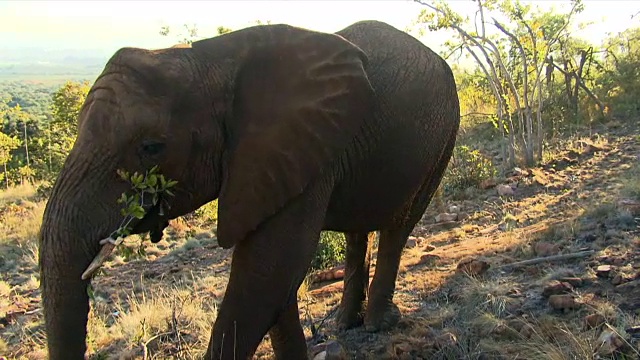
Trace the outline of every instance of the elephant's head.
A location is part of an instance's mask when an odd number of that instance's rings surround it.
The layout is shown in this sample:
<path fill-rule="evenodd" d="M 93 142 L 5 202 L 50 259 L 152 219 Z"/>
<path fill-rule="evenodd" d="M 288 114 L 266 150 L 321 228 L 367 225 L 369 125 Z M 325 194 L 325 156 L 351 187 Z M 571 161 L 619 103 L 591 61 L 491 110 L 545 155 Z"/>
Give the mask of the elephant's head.
<path fill-rule="evenodd" d="M 314 178 L 333 164 L 362 125 L 371 104 L 372 91 L 364 70 L 366 58 L 362 51 L 339 36 L 312 32 L 283 25 L 255 27 L 194 43 L 191 48 L 172 48 L 152 51 L 130 48 L 121 49 L 112 57 L 88 94 L 78 121 L 78 136 L 57 180 L 46 208 L 40 235 L 40 264 L 43 302 L 50 359 L 80 359 L 85 351 L 86 324 L 89 307 L 87 291 L 88 281 L 80 276 L 101 249 L 100 240 L 109 236 L 123 220 L 117 198 L 131 187 L 116 174 L 119 169 L 141 173 L 157 165 L 164 176 L 178 181 L 173 197 L 168 198 L 169 210 L 162 214 L 157 207 L 151 208 L 145 217 L 132 224 L 133 233 L 151 232 L 152 238 L 158 241 L 168 220 L 192 211 L 208 201 L 219 198 L 218 240 L 222 246 L 230 247 L 303 190 Z"/>

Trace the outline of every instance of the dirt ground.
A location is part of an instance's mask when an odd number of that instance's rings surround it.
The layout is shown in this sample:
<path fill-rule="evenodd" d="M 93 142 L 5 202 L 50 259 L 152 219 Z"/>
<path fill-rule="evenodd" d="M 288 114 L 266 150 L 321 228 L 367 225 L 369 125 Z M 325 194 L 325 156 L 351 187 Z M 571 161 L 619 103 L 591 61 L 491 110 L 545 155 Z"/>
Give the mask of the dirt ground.
<path fill-rule="evenodd" d="M 334 325 L 334 314 L 341 298 L 342 280 L 306 283 L 299 293 L 301 317 L 311 345 L 335 340 L 350 359 L 639 359 L 640 343 L 640 136 L 637 128 L 613 124 L 596 136 L 584 136 L 568 142 L 541 167 L 515 170 L 503 178 L 466 191 L 455 198 L 447 198 L 441 207 L 431 206 L 409 240 L 398 277 L 395 298 L 404 318 L 389 332 L 369 333 L 360 328 L 339 332 Z M 111 260 L 93 283 L 88 343 L 91 359 L 193 359 L 206 348 L 217 304 L 222 298 L 227 281 L 231 251 L 218 248 L 213 231 L 193 228 L 188 222 L 173 222 L 160 244 L 147 244 L 145 256 L 129 259 L 124 254 Z M 34 232 L 18 233 L 15 226 L 0 247 L 0 355 L 10 359 L 45 359 L 44 340 L 36 266 L 37 253 L 32 242 L 20 241 L 19 236 L 34 236 Z M 21 219 L 22 226 L 44 206 L 36 201 L 19 200 L 3 204 L 2 216 Z M 259 348 L 256 358 L 271 359 L 268 338 Z"/>

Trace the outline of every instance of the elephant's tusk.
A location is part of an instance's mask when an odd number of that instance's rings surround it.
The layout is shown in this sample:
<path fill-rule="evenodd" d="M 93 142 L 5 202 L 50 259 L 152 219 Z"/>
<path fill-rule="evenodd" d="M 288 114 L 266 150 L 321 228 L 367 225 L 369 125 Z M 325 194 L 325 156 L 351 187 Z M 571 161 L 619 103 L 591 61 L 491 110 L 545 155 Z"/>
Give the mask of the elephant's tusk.
<path fill-rule="evenodd" d="M 100 244 L 104 244 L 103 245 L 100 251 L 86 269 L 81 276 L 82 280 L 86 280 L 90 278 L 102 265 L 105 262 L 117 245 L 121 243 L 125 238 L 119 237 L 118 239 L 114 240 L 111 238 L 104 239 L 100 241 Z"/>

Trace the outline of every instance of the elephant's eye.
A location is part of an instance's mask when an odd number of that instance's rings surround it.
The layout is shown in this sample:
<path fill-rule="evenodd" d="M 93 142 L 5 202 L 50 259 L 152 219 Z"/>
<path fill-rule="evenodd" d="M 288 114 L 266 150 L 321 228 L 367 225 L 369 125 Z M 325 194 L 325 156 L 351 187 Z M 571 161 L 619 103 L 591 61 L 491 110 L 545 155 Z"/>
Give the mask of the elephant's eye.
<path fill-rule="evenodd" d="M 155 141 L 145 140 L 142 144 L 142 148 L 143 152 L 147 155 L 156 155 L 163 151 L 165 147 L 165 144 L 160 142 Z"/>

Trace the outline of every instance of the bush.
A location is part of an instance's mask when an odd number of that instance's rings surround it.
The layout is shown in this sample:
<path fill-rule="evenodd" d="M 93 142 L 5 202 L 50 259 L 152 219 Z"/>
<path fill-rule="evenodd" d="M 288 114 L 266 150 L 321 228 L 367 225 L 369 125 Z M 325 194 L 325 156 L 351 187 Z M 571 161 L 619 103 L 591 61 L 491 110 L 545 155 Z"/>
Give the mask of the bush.
<path fill-rule="evenodd" d="M 206 225 L 216 225 L 218 218 L 218 203 L 217 199 L 203 205 L 199 208 L 193 212 L 193 216 L 199 221 L 201 226 Z"/>
<path fill-rule="evenodd" d="M 343 234 L 339 232 L 327 231 L 323 231 L 321 234 L 315 257 L 312 262 L 311 267 L 312 270 L 317 270 L 326 269 L 337 265 L 341 263 L 345 260 L 346 252 L 346 240 Z"/>
<path fill-rule="evenodd" d="M 482 154 L 477 150 L 473 150 L 467 146 L 461 145 L 456 147 L 444 177 L 443 182 L 445 191 L 452 192 L 459 190 L 463 190 L 470 187 L 477 186 L 483 181 L 496 176 L 497 171 L 491 160 Z"/>

